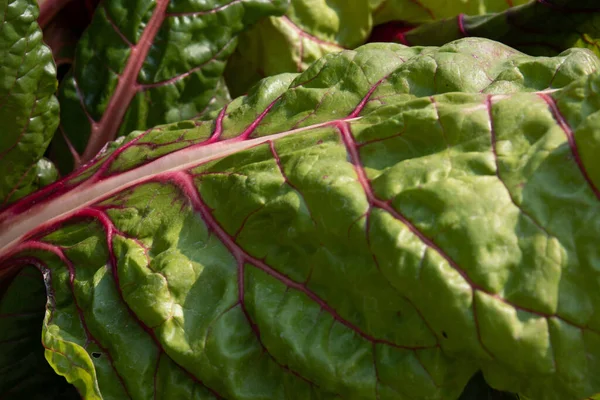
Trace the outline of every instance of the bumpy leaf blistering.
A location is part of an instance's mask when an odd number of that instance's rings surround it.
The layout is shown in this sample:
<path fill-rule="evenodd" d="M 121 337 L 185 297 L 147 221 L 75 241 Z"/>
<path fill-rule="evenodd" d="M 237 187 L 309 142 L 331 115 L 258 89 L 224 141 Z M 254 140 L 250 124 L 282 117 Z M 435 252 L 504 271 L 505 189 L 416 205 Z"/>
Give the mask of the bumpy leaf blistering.
<path fill-rule="evenodd" d="M 57 172 L 52 163 L 42 157 L 58 123 L 58 104 L 53 94 L 56 89 L 51 51 L 42 43 L 42 34 L 36 22 L 38 10 L 34 2 L 17 0 L 0 0 L 0 209 L 40 187 L 47 185 L 57 178 Z M 0 273 L 0 398 L 24 398 L 37 399 L 42 392 L 48 398 L 65 386 L 45 362 L 40 344 L 39 323 L 43 317 L 44 287 L 41 281 L 36 282 L 24 271 L 16 275 Z"/>
<path fill-rule="evenodd" d="M 238 34 L 261 17 L 284 12 L 287 0 L 264 1 L 260 0 L 211 0 L 170 1 L 166 0 L 107 0 L 100 4 L 89 27 L 78 44 L 72 73 L 64 80 L 58 96 L 62 106 L 60 132 L 54 145 L 60 168 L 66 171 L 93 158 L 107 142 L 136 129 L 145 129 L 156 125 L 200 116 L 215 107 L 215 101 L 223 98 L 224 87 L 220 82 L 226 60 L 236 46 Z"/>
<path fill-rule="evenodd" d="M 55 171 L 49 162 L 41 159 L 50 141 L 58 123 L 58 103 L 53 95 L 56 88 L 55 70 L 50 51 L 42 42 L 42 33 L 36 21 L 39 10 L 34 2 L 22 0 L 1 0 L 0 5 L 0 67 L 0 123 L 2 127 L 0 138 L 0 207 L 10 203 L 31 192 L 56 177 Z"/>
<path fill-rule="evenodd" d="M 264 80 L 245 97 L 232 101 L 214 121 L 189 121 L 138 132 L 110 146 L 84 169 L 0 213 L 0 272 L 33 260 L 45 273 L 49 295 L 42 337 L 50 364 L 88 398 L 369 399 L 455 399 L 478 369 L 493 387 L 543 399 L 582 399 L 600 392 L 600 288 L 596 278 L 600 257 L 595 241 L 600 232 L 600 173 L 595 158 L 600 148 L 599 60 L 586 50 L 571 50 L 553 58 L 532 58 L 500 44 L 482 39 L 465 39 L 436 49 L 377 44 L 324 57 L 302 74 L 288 74 Z"/>

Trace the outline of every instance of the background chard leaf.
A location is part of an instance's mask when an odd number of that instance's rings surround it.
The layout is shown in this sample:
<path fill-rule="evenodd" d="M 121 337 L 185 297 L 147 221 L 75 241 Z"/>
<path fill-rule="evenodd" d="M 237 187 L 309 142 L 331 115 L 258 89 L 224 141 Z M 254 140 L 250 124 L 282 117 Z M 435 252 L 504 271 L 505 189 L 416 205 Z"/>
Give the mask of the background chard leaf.
<path fill-rule="evenodd" d="M 60 89 L 61 117 L 60 134 L 53 146 L 53 152 L 62 170 L 69 171 L 76 165 L 89 161 L 107 142 L 136 129 L 144 129 L 163 123 L 198 117 L 210 110 L 223 106 L 215 103 L 223 99 L 224 87 L 220 82 L 226 59 L 235 48 L 238 34 L 261 17 L 284 12 L 287 4 L 285 0 L 264 1 L 258 0 L 239 1 L 223 0 L 199 1 L 138 0 L 134 1 L 106 0 L 99 4 L 91 24 L 78 43 L 73 69 L 63 82 Z"/>
<path fill-rule="evenodd" d="M 473 1 L 449 0 L 372 0 L 371 2 L 374 9 L 373 15 L 375 24 L 379 24 L 387 22 L 400 20 L 412 24 L 420 24 L 427 23 L 442 19 L 454 17 L 459 14 L 463 13 L 469 15 L 478 15 L 503 11 L 511 7 L 524 4 L 530 2 L 530 0 L 477 0 Z"/>
<path fill-rule="evenodd" d="M 499 41 L 532 55 L 555 55 L 571 47 L 580 47 L 587 48 L 600 56 L 600 6 L 596 0 L 537 0 L 500 12 L 479 15 L 461 12 L 440 21 L 421 25 L 411 30 L 395 34 L 392 28 L 375 35 L 375 40 L 380 41 L 394 40 L 407 45 L 441 45 L 463 37 L 484 37 Z"/>
<path fill-rule="evenodd" d="M 530 57 L 498 43 L 482 39 L 463 39 L 439 48 L 407 47 L 395 44 L 373 44 L 323 57 L 302 74 L 285 74 L 263 80 L 246 95 L 231 102 L 211 121 L 186 121 L 134 133 L 113 144 L 78 172 L 6 209 L 0 216 L 0 273 L 6 274 L 33 260 L 44 273 L 49 295 L 42 337 L 49 363 L 87 398 L 368 399 L 456 399 L 478 370 L 495 389 L 517 392 L 533 399 L 580 400 L 600 393 L 600 289 L 596 276 L 600 261 L 596 239 L 600 233 L 600 172 L 595 161 L 600 147 L 600 61 L 588 50 L 574 49 L 555 57 Z"/>
<path fill-rule="evenodd" d="M 0 138 L 0 207 L 11 203 L 56 178 L 56 171 L 50 163 L 42 157 L 50 141 L 58 123 L 58 104 L 54 95 L 56 88 L 55 70 L 50 51 L 42 42 L 42 33 L 36 21 L 39 10 L 34 2 L 22 0 L 1 0 L 0 5 L 0 65 L 0 122 L 2 126 L 2 134 Z"/>
<path fill-rule="evenodd" d="M 292 0 L 284 16 L 265 18 L 248 31 L 240 35 L 240 44 L 228 62 L 225 76 L 232 95 L 238 96 L 246 93 L 250 87 L 264 77 L 287 72 L 302 72 L 311 64 L 326 54 L 341 51 L 347 48 L 354 48 L 365 43 L 371 30 L 372 22 L 369 0 L 359 0 L 350 2 L 343 0 Z"/>
<path fill-rule="evenodd" d="M 284 16 L 265 18 L 248 31 L 240 35 L 240 44 L 228 62 L 225 74 L 229 88 L 234 96 L 245 94 L 251 86 L 264 77 L 287 72 L 302 72 L 312 63 L 326 54 L 354 48 L 365 43 L 372 31 L 373 26 L 390 21 L 401 21 L 404 26 L 413 26 L 432 22 L 441 19 L 456 16 L 461 13 L 475 15 L 504 10 L 515 5 L 525 3 L 529 0 L 508 1 L 504 0 L 455 1 L 425 0 L 421 1 L 409 0 L 361 0 L 357 1 L 293 0 Z M 381 41 L 391 41 L 394 36 L 384 35 Z M 435 44 L 440 45 L 458 38 L 454 37 L 444 42 Z"/>

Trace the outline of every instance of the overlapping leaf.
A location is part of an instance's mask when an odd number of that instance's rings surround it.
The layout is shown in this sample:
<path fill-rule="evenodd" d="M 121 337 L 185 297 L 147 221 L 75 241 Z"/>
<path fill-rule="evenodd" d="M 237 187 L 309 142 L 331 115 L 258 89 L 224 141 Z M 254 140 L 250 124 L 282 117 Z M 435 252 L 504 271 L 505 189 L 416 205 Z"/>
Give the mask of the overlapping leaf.
<path fill-rule="evenodd" d="M 42 157 L 58 123 L 58 104 L 53 95 L 56 88 L 55 70 L 50 51 L 42 42 L 42 34 L 36 22 L 38 10 L 34 1 L 0 0 L 0 209 L 40 187 L 47 185 L 57 178 L 57 171 L 51 163 Z M 62 387 L 55 384 L 62 381 L 45 363 L 40 342 L 39 324 L 43 317 L 45 292 L 41 277 L 32 277 L 25 273 L 7 275 L 0 273 L 0 398 L 39 398 L 40 392 L 48 399 Z"/>
<path fill-rule="evenodd" d="M 0 80 L 0 123 L 2 127 L 0 138 L 0 207 L 12 202 L 56 178 L 56 171 L 50 163 L 42 157 L 50 141 L 58 123 L 58 103 L 53 95 L 56 88 L 55 70 L 50 51 L 42 42 L 42 34 L 36 21 L 38 10 L 37 5 L 33 2 L 22 0 L 1 0 L 0 5 Z"/>
<path fill-rule="evenodd" d="M 372 27 L 371 8 L 368 0 L 361 0 L 350 2 L 342 0 L 331 1 L 319 0 L 293 0 L 283 17 L 270 17 L 261 21 L 249 31 L 240 36 L 241 45 L 237 48 L 228 63 L 225 75 L 231 92 L 234 96 L 243 95 L 259 80 L 265 77 L 287 72 L 302 72 L 311 64 L 326 54 L 340 51 L 346 48 L 354 48 L 364 43 L 368 37 Z"/>
<path fill-rule="evenodd" d="M 363 0 L 350 2 L 342 0 L 293 0 L 284 17 L 272 17 L 264 19 L 248 32 L 241 35 L 241 45 L 236 50 L 228 63 L 226 71 L 227 82 L 233 95 L 242 95 L 255 83 L 264 77 L 287 72 L 302 72 L 313 62 L 326 54 L 354 48 L 365 43 L 371 33 L 373 26 L 391 20 L 401 20 L 404 24 L 416 25 L 454 16 L 462 13 L 477 15 L 503 10 L 514 5 L 525 3 L 527 0 L 508 1 L 504 0 L 455 1 L 425 0 L 421 1 L 407 0 Z"/>
<path fill-rule="evenodd" d="M 0 281 L 0 377 L 0 399 L 24 399 L 39 400 L 59 399 L 63 400 L 80 398 L 72 386 L 68 385 L 63 378 L 56 375 L 44 358 L 44 349 L 40 342 L 40 324 L 44 316 L 44 306 L 46 299 L 46 288 L 39 272 L 31 266 L 20 271 L 16 276 Z"/>
<path fill-rule="evenodd" d="M 100 0 L 82 0 L 78 1 L 70 0 L 37 0 L 40 7 L 40 14 L 38 17 L 38 21 L 43 31 L 44 41 L 51 49 L 57 67 L 59 82 L 70 67 L 74 60 L 77 43 L 84 31 L 91 21 L 94 12 Z"/>
<path fill-rule="evenodd" d="M 133 134 L 112 145 L 85 169 L 0 213 L 0 272 L 34 259 L 46 275 L 51 294 L 42 334 L 50 363 L 88 398 L 367 399 L 456 399 L 471 376 L 480 369 L 493 387 L 545 399 L 582 399 L 600 392 L 600 289 L 597 277 L 600 260 L 596 239 L 600 233 L 600 171 L 595 163 L 600 146 L 599 60 L 586 50 L 572 50 L 553 58 L 533 58 L 486 39 L 465 39 L 437 49 L 376 44 L 326 57 L 303 72 L 263 80 L 250 94 L 229 104 L 214 121 L 183 122 Z"/>
<path fill-rule="evenodd" d="M 62 108 L 60 141 L 54 144 L 54 151 L 62 169 L 68 171 L 75 165 L 88 161 L 108 142 L 135 129 L 144 129 L 163 123 L 192 118 L 201 115 L 212 107 L 221 108 L 214 100 L 221 98 L 224 86 L 219 84 L 226 60 L 235 48 L 238 34 L 261 17 L 284 12 L 287 0 L 262 1 L 216 0 L 207 1 L 195 0 L 186 1 L 146 0 L 127 1 L 119 0 L 108 0 L 101 3 L 90 26 L 79 42 L 72 74 L 63 81 L 59 97 Z"/>
<path fill-rule="evenodd" d="M 447 0 L 372 0 L 371 2 L 374 9 L 373 15 L 375 24 L 379 24 L 391 21 L 399 20 L 416 25 L 454 17 L 461 13 L 469 15 L 478 15 L 503 11 L 509 8 L 527 3 L 531 0 L 477 0 L 473 1 Z"/>
<path fill-rule="evenodd" d="M 482 15 L 467 15 L 459 13 L 444 20 L 421 26 L 395 37 L 400 43 L 414 45 L 442 45 L 450 41 L 469 36 L 484 37 L 499 41 L 533 55 L 555 55 L 571 47 L 580 47 L 587 48 L 600 55 L 599 41 L 600 37 L 600 6 L 596 0 L 545 0 L 535 1 L 501 12 Z"/>

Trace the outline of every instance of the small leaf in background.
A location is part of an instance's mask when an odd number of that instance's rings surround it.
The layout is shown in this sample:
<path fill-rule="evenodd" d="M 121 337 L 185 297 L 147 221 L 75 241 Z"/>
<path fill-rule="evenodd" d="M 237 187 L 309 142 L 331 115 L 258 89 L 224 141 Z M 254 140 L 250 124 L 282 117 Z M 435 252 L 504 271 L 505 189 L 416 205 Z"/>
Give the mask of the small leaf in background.
<path fill-rule="evenodd" d="M 283 13 L 287 5 L 286 0 L 210 1 L 124 0 L 106 0 L 100 4 L 90 25 L 78 43 L 73 68 L 62 83 L 59 93 L 61 108 L 60 133 L 53 144 L 52 155 L 62 171 L 69 171 L 94 157 L 109 141 L 137 129 L 145 129 L 160 124 L 198 117 L 209 107 L 223 106 L 215 103 L 226 88 L 219 84 L 226 61 L 235 48 L 238 34 L 264 16 Z"/>
<path fill-rule="evenodd" d="M 240 44 L 228 62 L 225 75 L 228 86 L 233 96 L 238 96 L 246 93 L 250 87 L 264 77 L 287 72 L 302 72 L 311 64 L 326 54 L 356 47 L 364 43 L 369 35 L 372 27 L 371 11 L 369 1 L 365 0 L 348 1 L 344 0 L 292 0 L 285 16 L 264 18 L 250 30 L 240 35 Z"/>
<path fill-rule="evenodd" d="M 439 46 L 463 37 L 483 37 L 496 40 L 532 55 L 555 55 L 572 47 L 588 48 L 596 54 L 600 55 L 599 41 L 600 37 L 600 4 L 595 0 L 547 0 L 543 1 L 534 1 L 500 12 L 481 15 L 474 15 L 459 13 L 449 18 L 421 25 L 409 30 L 394 28 L 400 22 L 388 23 L 376 28 L 370 41 L 394 41 L 409 45 Z"/>
<path fill-rule="evenodd" d="M 459 0 L 372 0 L 372 4 L 374 9 L 373 16 L 376 25 L 391 21 L 401 21 L 412 24 L 422 24 L 448 18 L 454 17 L 460 14 L 474 15 L 478 15 L 503 11 L 511 7 L 527 3 L 531 0 L 471 0 L 467 1 Z"/>
<path fill-rule="evenodd" d="M 39 10 L 35 2 L 24 0 L 0 0 L 0 122 L 2 129 L 0 136 L 0 208 L 9 204 L 40 187 L 39 173 L 43 170 L 47 170 L 46 164 L 38 165 L 57 127 L 59 108 L 54 94 L 57 85 L 55 68 L 50 50 L 42 41 L 42 33 L 36 21 Z"/>

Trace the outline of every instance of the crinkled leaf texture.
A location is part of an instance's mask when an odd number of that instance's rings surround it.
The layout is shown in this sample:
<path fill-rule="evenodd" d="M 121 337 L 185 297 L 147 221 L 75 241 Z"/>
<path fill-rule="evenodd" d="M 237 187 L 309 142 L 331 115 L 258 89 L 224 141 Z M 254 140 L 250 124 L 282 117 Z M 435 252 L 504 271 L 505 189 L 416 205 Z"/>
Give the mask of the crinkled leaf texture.
<path fill-rule="evenodd" d="M 56 178 L 56 171 L 50 163 L 42 158 L 58 124 L 58 103 L 54 95 L 57 86 L 54 64 L 50 50 L 42 42 L 42 33 L 36 21 L 39 11 L 35 1 L 19 0 L 0 0 L 0 123 L 2 127 L 0 135 L 0 207 L 16 200 Z"/>
<path fill-rule="evenodd" d="M 0 0 L 0 207 L 11 203 L 33 191 L 54 181 L 57 177 L 57 172 L 52 163 L 42 157 L 58 123 L 58 103 L 53 95 L 56 89 L 55 69 L 50 50 L 42 43 L 42 33 L 36 21 L 38 9 L 34 1 L 18 0 Z M 0 272 L 0 399 L 50 399 L 55 395 L 67 399 L 68 393 L 76 392 L 54 373 L 45 361 L 40 340 L 39 324 L 43 317 L 45 298 L 45 287 L 37 271 L 22 270 L 7 274 Z"/>
<path fill-rule="evenodd" d="M 62 83 L 59 92 L 61 107 L 60 134 L 56 136 L 53 150 L 60 168 L 67 172 L 94 157 L 107 142 L 137 129 L 146 129 L 157 125 L 198 117 L 214 108 L 226 89 L 221 79 L 226 60 L 236 47 L 238 34 L 264 16 L 284 13 L 288 0 L 105 0 L 98 6 L 91 24 L 78 42 L 72 71 Z M 217 110 L 225 104 L 220 103 Z"/>
<path fill-rule="evenodd" d="M 42 339 L 49 363 L 88 399 L 214 399 L 457 399 L 469 379 L 480 369 L 493 388 L 520 393 L 533 399 L 580 400 L 600 392 L 600 249 L 596 242 L 600 234 L 600 92 L 599 60 L 587 50 L 574 49 L 552 58 L 532 58 L 498 43 L 482 39 L 464 39 L 435 49 L 393 44 L 374 44 L 324 57 L 302 74 L 288 74 L 262 80 L 246 97 L 235 99 L 212 121 L 189 121 L 134 133 L 113 144 L 80 171 L 4 210 L 0 217 L 0 272 L 28 263 L 43 270 L 49 292 Z"/>

